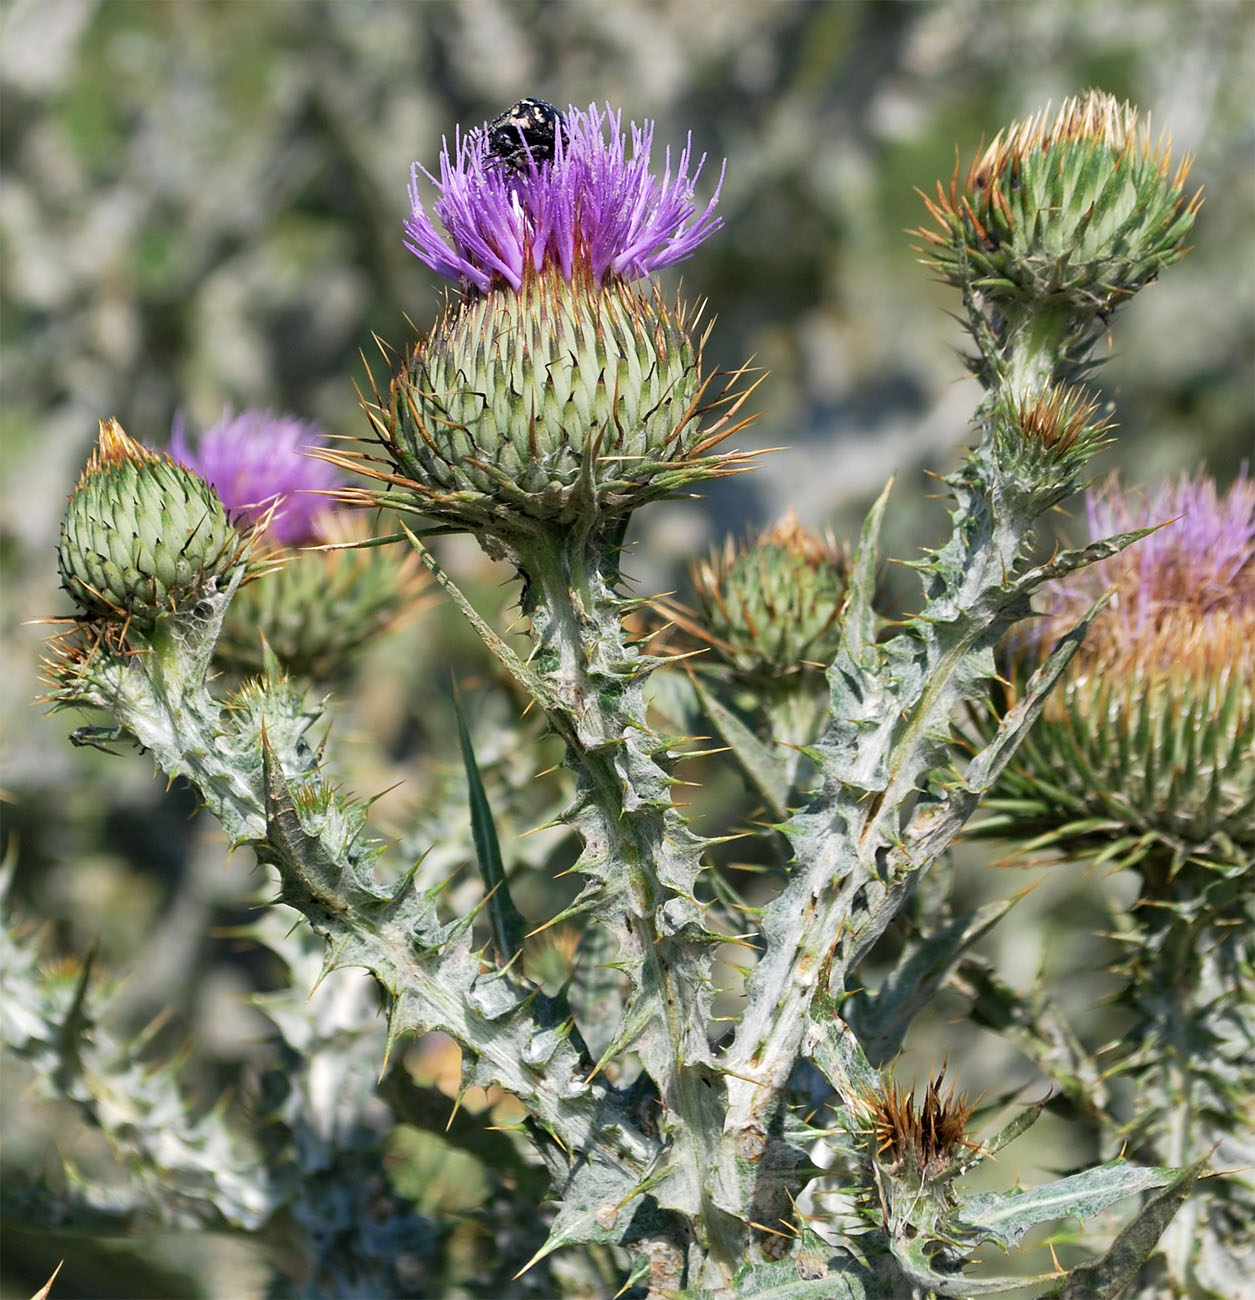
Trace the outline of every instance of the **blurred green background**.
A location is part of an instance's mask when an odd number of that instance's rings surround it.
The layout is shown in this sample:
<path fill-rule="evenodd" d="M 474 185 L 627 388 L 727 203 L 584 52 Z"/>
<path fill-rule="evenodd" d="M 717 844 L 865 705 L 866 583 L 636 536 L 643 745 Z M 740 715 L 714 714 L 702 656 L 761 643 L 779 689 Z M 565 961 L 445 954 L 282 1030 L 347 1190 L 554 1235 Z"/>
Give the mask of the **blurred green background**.
<path fill-rule="evenodd" d="M 729 165 L 720 209 L 727 227 L 670 277 L 718 318 L 707 353 L 712 367 L 765 366 L 759 420 L 736 444 L 778 448 L 757 473 L 714 486 L 703 502 L 664 503 L 638 517 L 630 569 L 643 593 L 683 587 L 686 561 L 727 530 L 744 532 L 795 506 L 805 523 L 851 536 L 871 496 L 896 472 L 888 551 L 909 558 L 943 526 L 927 477 L 952 466 L 977 394 L 961 367 L 957 301 L 919 265 L 909 230 L 925 218 L 919 197 L 1005 122 L 1094 85 L 1134 101 L 1196 158 L 1192 179 L 1207 191 L 1191 256 L 1116 317 L 1111 358 L 1096 380 L 1117 406 L 1118 442 L 1099 464 L 1143 482 L 1206 462 L 1225 483 L 1252 454 L 1255 369 L 1255 5 L 1238 1 L 1055 0 L 1043 3 L 708 0 L 404 3 L 345 0 L 15 0 L 0 13 L 0 391 L 5 669 L 0 678 L 6 834 L 19 855 L 15 900 L 26 916 L 50 919 L 52 947 L 79 954 L 98 938 L 106 965 L 123 973 L 137 1020 L 169 1003 L 210 1060 L 251 1051 L 241 998 L 256 978 L 211 931 L 237 916 L 251 865 L 226 856 L 191 795 L 154 779 L 146 759 L 70 749 L 70 720 L 37 707 L 40 617 L 69 612 L 56 583 L 54 551 L 62 508 L 104 415 L 151 445 L 164 445 L 176 409 L 201 428 L 231 406 L 269 406 L 319 420 L 336 435 L 364 431 L 354 389 L 375 334 L 399 346 L 436 319 L 444 288 L 401 244 L 410 162 L 434 165 L 443 135 L 486 119 L 528 93 L 563 104 L 610 101 L 629 119 L 656 118 L 658 145 L 684 141 Z M 336 691 L 340 758 L 351 785 L 365 792 L 407 782 L 378 812 L 401 823 L 429 762 L 453 751 L 446 674 L 450 655 L 475 668 L 469 641 L 455 620 L 430 614 L 377 647 Z M 1054 944 L 1060 970 L 1092 964 L 1093 883 L 1051 880 L 993 949 L 1026 979 Z M 185 1242 L 177 1285 L 188 1287 L 187 1252 L 204 1251 L 196 1295 L 242 1295 L 250 1257 Z M 14 1160 L 46 1160 L 50 1129 L 10 1097 L 4 1122 Z M 512 597 L 473 546 L 448 546 L 445 562 L 498 608 Z M 1009 1051 L 978 1039 L 960 1081 L 978 1091 L 1017 1069 Z M 64 1281 L 54 1296 L 142 1293 L 105 1284 L 117 1260 Z M 10 1250 L 5 1295 L 28 1295 L 43 1257 Z M 1024 881 L 986 873 L 969 886 L 974 897 L 1013 890 Z M 922 1039 L 923 1069 L 946 1049 L 943 1032 Z M 1094 989 L 1081 980 L 1074 1000 L 1091 1005 Z"/>

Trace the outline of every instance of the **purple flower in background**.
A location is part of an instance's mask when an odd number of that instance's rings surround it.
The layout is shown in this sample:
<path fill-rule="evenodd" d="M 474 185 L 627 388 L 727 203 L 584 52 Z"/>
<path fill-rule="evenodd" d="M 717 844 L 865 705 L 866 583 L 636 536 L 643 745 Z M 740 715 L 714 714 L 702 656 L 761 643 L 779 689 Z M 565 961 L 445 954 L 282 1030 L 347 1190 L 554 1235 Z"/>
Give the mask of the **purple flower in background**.
<path fill-rule="evenodd" d="M 1125 492 L 1114 477 L 1086 494 L 1086 513 L 1093 540 L 1159 524 L 1165 525 L 1117 554 L 1087 568 L 1051 589 L 1046 621 L 1036 631 L 1044 643 L 1068 629 L 1103 591 L 1115 588 L 1110 604 L 1100 615 L 1083 648 L 1082 656 L 1125 665 L 1142 661 L 1183 666 L 1194 662 L 1197 652 L 1224 659 L 1230 646 L 1247 645 L 1241 655 L 1249 656 L 1255 643 L 1255 482 L 1243 471 L 1226 494 L 1219 494 L 1213 480 L 1203 472 L 1166 483 L 1149 493 Z"/>
<path fill-rule="evenodd" d="M 650 170 L 654 123 L 630 124 L 630 151 L 619 112 L 590 105 L 587 110 L 569 109 L 554 134 L 551 159 L 522 151 L 518 165 L 506 167 L 493 151 L 488 129 L 457 133 L 451 153 L 446 140 L 441 152 L 438 178 L 417 163 L 413 165 L 410 191 L 412 214 L 405 224 L 407 248 L 438 273 L 486 293 L 497 283 L 518 291 L 528 275 L 550 265 L 568 282 L 581 273 L 600 285 L 608 276 L 629 282 L 687 257 L 723 224 L 714 214 L 724 170 L 712 196 L 700 213 L 693 192 L 706 160 L 703 153 L 690 176 L 691 135 L 673 166 L 670 148 L 666 149 L 661 177 Z M 438 193 L 429 210 L 419 192 L 423 177 Z"/>
<path fill-rule="evenodd" d="M 1122 493 L 1114 481 L 1086 493 L 1086 510 L 1091 538 L 1096 539 L 1172 520 L 1118 556 L 1093 567 L 1094 579 L 1116 581 L 1129 608 L 1128 616 L 1139 626 L 1165 610 L 1187 606 L 1203 617 L 1216 604 L 1255 596 L 1250 580 L 1255 578 L 1255 484 L 1243 470 L 1227 494 L 1219 497 L 1214 481 L 1204 473 L 1162 484 L 1157 491 L 1145 496 Z M 1244 570 L 1248 582 L 1237 581 Z"/>
<path fill-rule="evenodd" d="M 172 457 L 209 481 L 236 522 L 247 527 L 274 507 L 266 534 L 282 545 L 293 546 L 317 540 L 316 517 L 332 508 L 327 499 L 314 493 L 339 486 L 343 480 L 335 467 L 306 453 L 326 445 L 326 434 L 314 424 L 270 412 L 247 410 L 235 416 L 229 411 L 200 437 L 194 450 L 189 442 L 182 416 L 175 418 L 170 447 Z"/>

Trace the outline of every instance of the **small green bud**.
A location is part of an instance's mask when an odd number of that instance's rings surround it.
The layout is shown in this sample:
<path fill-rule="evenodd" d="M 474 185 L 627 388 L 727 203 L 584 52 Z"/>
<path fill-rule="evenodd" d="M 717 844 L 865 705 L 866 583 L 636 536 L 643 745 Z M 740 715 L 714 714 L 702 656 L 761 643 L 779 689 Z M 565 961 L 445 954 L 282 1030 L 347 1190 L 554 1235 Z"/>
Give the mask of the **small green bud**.
<path fill-rule="evenodd" d="M 115 419 L 101 420 L 98 443 L 69 500 L 58 549 L 58 563 L 64 589 L 87 614 L 107 622 L 128 622 L 140 628 L 152 627 L 162 616 L 192 605 L 241 562 L 247 543 L 232 525 L 218 496 L 203 479 L 165 455 L 152 452 L 127 436 Z"/>
<path fill-rule="evenodd" d="M 721 400 L 728 409 L 715 429 L 699 429 L 705 386 L 687 312 L 619 280 L 569 282 L 548 270 L 527 278 L 518 293 L 495 293 L 462 302 L 439 323 L 368 412 L 403 481 L 394 480 L 423 513 L 457 527 L 500 533 L 534 529 L 536 520 L 562 525 L 613 519 L 684 484 L 724 473 L 733 457 L 704 455 L 734 428 L 721 427 L 745 395 Z"/>
<path fill-rule="evenodd" d="M 433 580 L 412 549 L 399 561 L 391 547 L 367 546 L 364 531 L 345 520 L 344 512 L 325 512 L 317 522 L 320 543 L 345 549 L 283 548 L 258 558 L 257 571 L 243 581 L 226 615 L 215 652 L 216 665 L 240 675 L 262 672 L 262 637 L 288 672 L 317 680 L 330 678 L 376 637 L 425 607 Z"/>
<path fill-rule="evenodd" d="M 1010 493 L 1014 482 L 1027 495 L 1044 493 L 1047 484 L 1053 483 L 1061 494 L 1070 495 L 1075 489 L 1076 475 L 1084 464 L 1103 446 L 1112 427 L 1111 421 L 1098 415 L 1098 403 L 1086 388 L 1059 383 L 1052 383 L 1017 393 L 1007 387 L 998 393 L 990 411 L 994 454 L 1002 470 L 1006 507 L 1014 506 Z"/>
<path fill-rule="evenodd" d="M 797 674 L 806 666 L 826 666 L 840 648 L 840 614 L 848 580 L 848 563 L 832 536 L 808 533 L 792 512 L 749 544 L 737 544 L 730 538 L 694 569 L 693 577 L 700 608 L 698 619 L 683 619 L 683 626 L 710 644 L 719 656 L 742 675 L 757 680 L 778 679 Z"/>
<path fill-rule="evenodd" d="M 1173 172 L 1166 132 L 1155 142 L 1132 106 L 1093 89 L 1064 103 L 1052 121 L 1048 108 L 1000 132 L 970 170 L 961 191 L 956 170 L 947 192 L 938 182 L 935 199 L 924 198 L 937 228 L 918 228 L 929 247 L 930 263 L 950 282 L 1001 304 L 1055 303 L 1095 315 L 1107 312 L 1187 253 L 1184 241 L 1201 201 L 1199 192 L 1186 201 L 1184 188 L 1191 160 L 1187 158 Z"/>
<path fill-rule="evenodd" d="M 959 1203 L 952 1186 L 962 1154 L 976 1146 L 965 1133 L 975 1107 L 954 1085 L 944 1091 L 944 1068 L 929 1080 L 922 1103 L 916 1104 L 914 1088 L 909 1091 L 888 1077 L 881 1088 L 853 1097 L 851 1107 L 862 1141 L 862 1164 L 869 1194 L 864 1199 L 869 1217 L 892 1235 L 915 1241 L 925 1257 L 955 1237 L 950 1222 Z"/>

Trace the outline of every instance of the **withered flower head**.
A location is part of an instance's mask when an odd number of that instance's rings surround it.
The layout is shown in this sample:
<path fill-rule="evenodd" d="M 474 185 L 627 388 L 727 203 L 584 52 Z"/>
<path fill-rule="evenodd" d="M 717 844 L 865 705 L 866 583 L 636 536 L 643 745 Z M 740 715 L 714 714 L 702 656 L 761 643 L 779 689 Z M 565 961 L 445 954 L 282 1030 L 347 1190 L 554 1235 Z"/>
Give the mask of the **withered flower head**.
<path fill-rule="evenodd" d="M 925 1180 L 939 1177 L 949 1170 L 964 1149 L 972 1150 L 976 1146 L 966 1135 L 966 1126 L 975 1108 L 966 1095 L 957 1093 L 957 1083 L 952 1081 L 948 1092 L 944 1090 L 945 1066 L 929 1079 L 921 1104 L 916 1105 L 914 1088 L 908 1090 L 890 1077 L 885 1081 L 882 1092 L 867 1094 L 859 1100 L 868 1121 L 868 1130 L 874 1139 L 873 1156 L 877 1163 L 898 1172 L 917 1175 Z"/>

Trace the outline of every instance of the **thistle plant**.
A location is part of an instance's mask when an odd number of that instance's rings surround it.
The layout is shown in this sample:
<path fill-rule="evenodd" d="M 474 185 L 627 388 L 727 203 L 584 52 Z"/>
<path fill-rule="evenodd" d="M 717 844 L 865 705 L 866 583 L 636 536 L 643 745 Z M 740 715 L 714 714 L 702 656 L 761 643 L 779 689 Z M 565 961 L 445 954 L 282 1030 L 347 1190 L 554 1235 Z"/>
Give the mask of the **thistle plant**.
<path fill-rule="evenodd" d="M 973 1105 L 935 1079 L 919 1103 L 889 1066 L 911 1023 L 997 917 L 967 918 L 906 948 L 891 974 L 874 979 L 868 958 L 1033 735 L 1096 621 L 1103 599 L 1069 608 L 994 726 L 963 751 L 955 726 L 989 700 L 1000 647 L 1043 589 L 1082 591 L 1080 574 L 1146 537 L 1141 522 L 1113 518 L 1114 533 L 1041 561 L 1034 548 L 1038 520 L 1081 487 L 1110 427 L 1079 383 L 1116 308 L 1182 254 L 1197 202 L 1129 107 L 1096 92 L 1002 132 L 967 176 L 929 202 L 935 224 L 921 231 L 931 264 L 961 291 L 982 385 L 971 451 L 949 477 L 951 535 L 913 564 L 923 582 L 917 610 L 890 624 L 875 607 L 883 494 L 849 556 L 789 523 L 709 562 L 683 627 L 712 649 L 698 698 L 773 811 L 746 831 L 787 845 L 776 889 L 745 896 L 676 797 L 676 767 L 694 738 L 662 733 L 648 707 L 648 680 L 678 670 L 624 627 L 639 606 L 620 563 L 631 517 L 652 503 L 753 465 L 725 441 L 743 427 L 750 372 L 707 373 L 698 310 L 668 298 L 651 277 L 695 251 L 721 225 L 690 143 L 658 167 L 651 123 L 625 130 L 617 112 L 527 102 L 444 146 L 437 170 L 414 169 L 406 246 L 457 288 L 439 322 L 370 387 L 362 442 L 318 452 L 348 482 L 332 491 L 343 506 L 397 512 L 400 531 L 561 748 L 565 800 L 542 817 L 575 836 L 578 894 L 552 915 L 527 914 L 500 830 L 501 795 L 460 712 L 458 738 L 479 883 L 467 907 L 431 858 L 397 862 L 309 737 L 321 711 L 264 648 L 258 674 L 227 694 L 208 672 L 244 573 L 217 559 L 258 548 L 215 506 L 213 564 L 186 509 L 158 539 L 167 552 L 197 557 L 179 586 L 143 551 L 89 587 L 91 550 L 68 524 L 62 565 L 83 617 L 49 660 L 53 704 L 104 709 L 113 725 L 80 729 L 78 741 L 135 741 L 167 775 L 190 781 L 233 845 L 250 847 L 273 881 L 272 906 L 299 914 L 323 946 L 320 977 L 361 966 L 381 991 L 387 1025 L 370 1048 L 394 1117 L 408 1113 L 397 1061 L 410 1037 L 441 1030 L 461 1047 L 464 1083 L 510 1095 L 526 1115 L 509 1138 L 479 1144 L 514 1199 L 494 1241 L 500 1258 L 518 1258 L 511 1294 L 599 1293 L 701 1298 L 967 1296 L 1021 1288 L 1025 1276 L 977 1277 L 966 1271 L 985 1242 L 1010 1250 L 1043 1222 L 1090 1219 L 1139 1196 L 1087 1263 L 1030 1278 L 1059 1295 L 1117 1296 L 1145 1261 L 1198 1175 L 1205 1150 L 1154 1142 L 1039 1187 L 970 1194 L 961 1179 L 1031 1125 L 1040 1103 L 986 1137 L 970 1131 Z M 517 571 L 527 649 L 519 654 L 442 569 L 430 539 L 463 532 Z M 716 951 L 732 944 L 745 954 L 747 980 L 733 1014 L 715 1021 Z M 105 488 L 118 534 L 163 517 Z M 336 1229 L 377 1242 L 360 1201 L 345 1198 Z M 851 1196 L 852 1214 L 830 1219 L 804 1209 L 834 1187 Z M 1238 878 L 1229 859 L 1198 867 L 1219 882 Z M 552 930 L 568 937 L 537 960 L 537 937 Z M 779 766 L 783 745 L 800 746 L 806 762 Z M 1155 1035 L 1146 1033 L 1145 1068 L 1159 1068 Z M 98 635 L 131 612 L 126 638 Z M 1210 845 L 1237 843 L 1227 820 Z"/>
<path fill-rule="evenodd" d="M 1008 692 L 1017 693 L 1049 641 L 1105 589 L 1114 593 L 1035 729 L 989 800 L 981 831 L 1011 837 L 1024 852 L 1056 851 L 1070 858 L 1134 871 L 1140 888 L 1135 902 L 1113 915 L 1113 931 L 1124 947 L 1122 999 L 1136 1019 L 1105 1069 L 1136 1081 L 1130 1109 L 1099 1107 L 1100 1134 L 1113 1149 L 1127 1144 L 1145 1157 L 1177 1165 L 1215 1153 L 1216 1168 L 1229 1171 L 1192 1200 L 1165 1236 L 1164 1295 L 1234 1295 L 1255 1262 L 1251 1166 L 1255 1153 L 1255 1079 L 1249 1066 L 1255 1019 L 1250 978 L 1255 867 L 1255 487 L 1245 473 L 1224 494 L 1201 472 L 1139 497 L 1113 479 L 1086 494 L 1087 520 L 1092 537 L 1118 529 L 1155 528 L 1141 543 L 1074 576 L 1051 591 L 1041 625 L 1009 654 Z"/>

